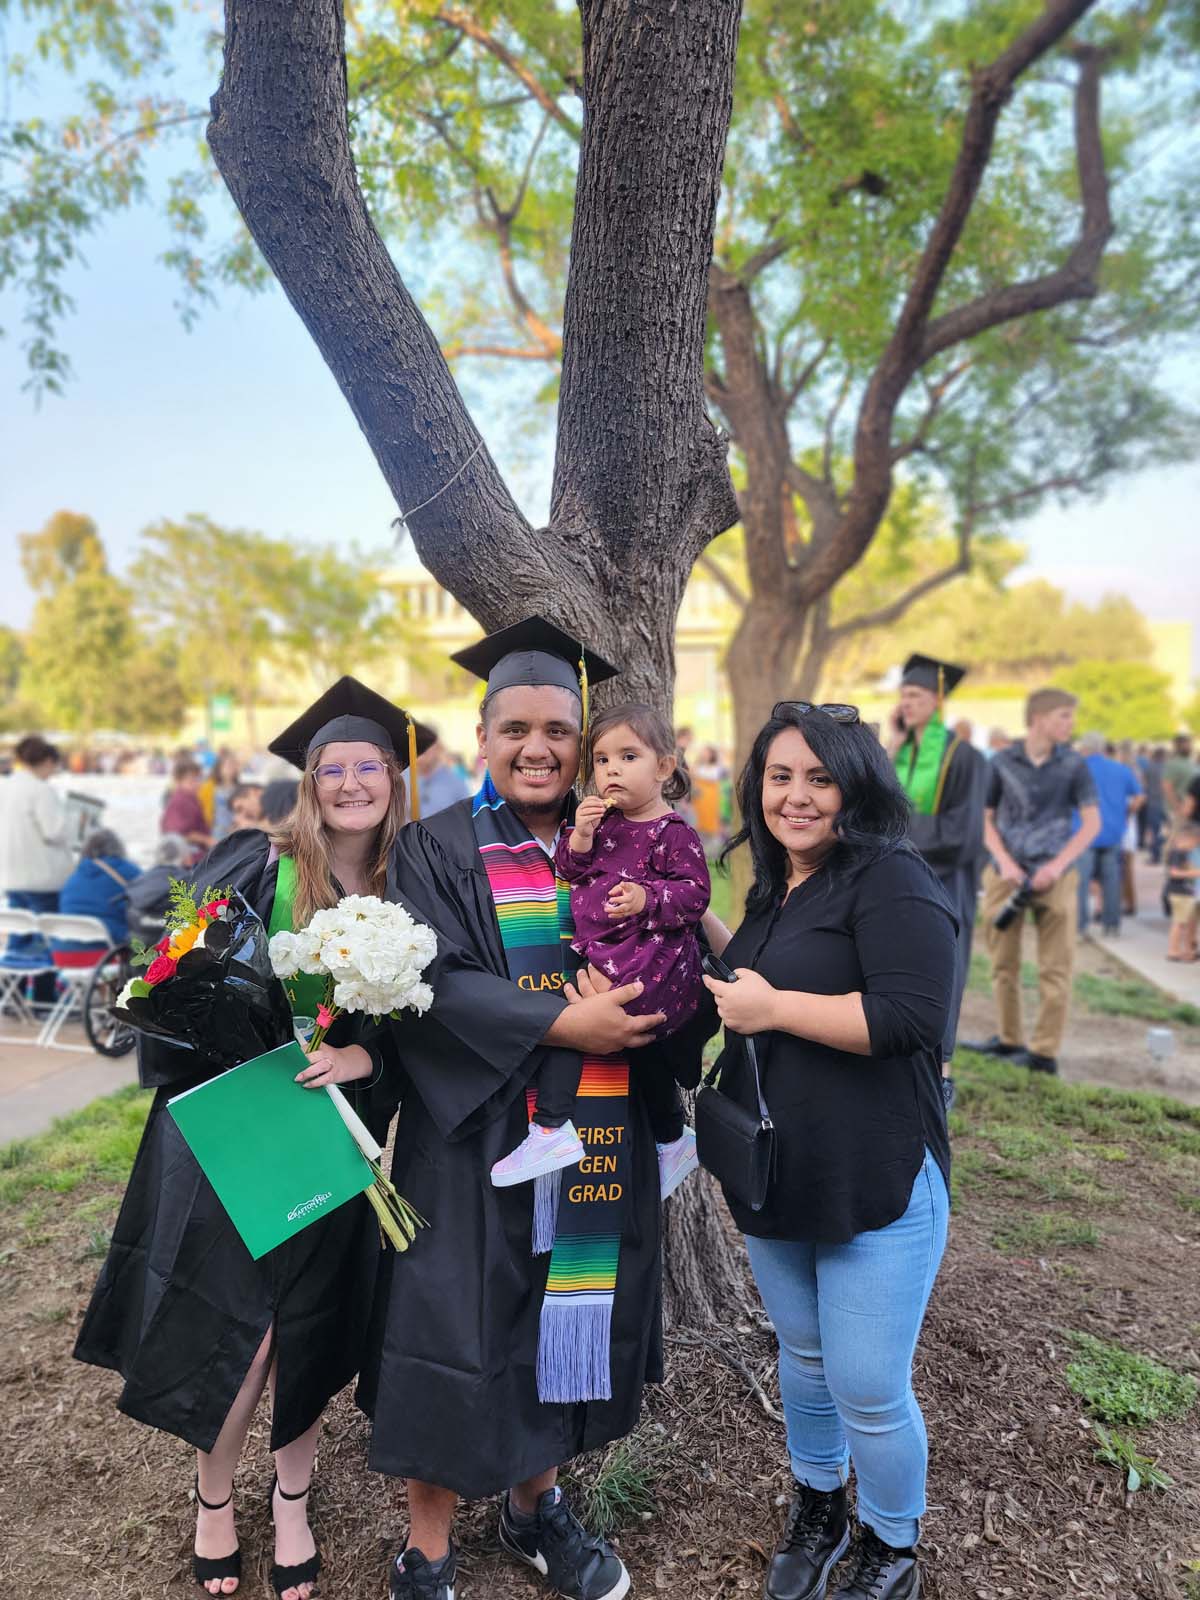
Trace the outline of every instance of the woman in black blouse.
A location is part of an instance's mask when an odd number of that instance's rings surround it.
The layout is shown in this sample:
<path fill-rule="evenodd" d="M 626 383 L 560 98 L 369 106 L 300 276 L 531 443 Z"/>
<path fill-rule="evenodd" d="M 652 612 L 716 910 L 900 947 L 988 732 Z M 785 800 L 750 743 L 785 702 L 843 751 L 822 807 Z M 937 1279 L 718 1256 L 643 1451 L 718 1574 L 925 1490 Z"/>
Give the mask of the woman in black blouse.
<path fill-rule="evenodd" d="M 766 1581 L 769 1600 L 820 1600 L 850 1537 L 845 1482 L 853 1459 L 861 1534 L 850 1573 L 833 1592 L 847 1600 L 912 1600 L 920 1590 L 915 1548 L 925 1504 L 926 1434 L 910 1378 L 916 1340 L 947 1237 L 949 1150 L 940 1083 L 940 1044 L 954 987 L 955 917 L 933 873 L 906 842 L 907 802 L 881 747 L 850 707 L 817 708 L 785 701 L 760 732 L 738 785 L 744 826 L 728 848 L 750 843 L 755 874 L 744 921 L 732 939 L 718 924 L 711 942 L 738 975 L 732 984 L 705 979 L 727 1031 L 720 1087 L 753 1110 L 755 1090 L 737 1034 L 755 1034 L 765 1097 L 776 1128 L 777 1164 L 764 1207 L 753 1212 L 726 1195 L 780 1343 L 780 1381 L 796 1493 Z"/>

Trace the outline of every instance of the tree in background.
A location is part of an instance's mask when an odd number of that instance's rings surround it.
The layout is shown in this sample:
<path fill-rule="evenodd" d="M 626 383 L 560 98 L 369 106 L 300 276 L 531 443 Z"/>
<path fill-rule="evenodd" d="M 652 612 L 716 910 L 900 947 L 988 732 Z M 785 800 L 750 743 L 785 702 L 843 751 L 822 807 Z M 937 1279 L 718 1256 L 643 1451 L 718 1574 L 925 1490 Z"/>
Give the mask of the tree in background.
<path fill-rule="evenodd" d="M 310 672 L 322 687 L 349 670 L 371 675 L 371 663 L 401 651 L 411 660 L 422 649 L 415 629 L 406 621 L 386 583 L 385 559 L 352 550 L 345 556 L 329 548 L 314 549 L 256 531 L 224 528 L 201 514 L 178 521 L 164 520 L 146 529 L 130 576 L 142 612 L 179 642 L 192 698 L 208 704 L 214 695 L 229 695 L 244 708 L 250 744 L 259 744 L 258 716 L 264 671 L 271 667 Z"/>
<path fill-rule="evenodd" d="M 1120 663 L 1109 660 L 1081 661 L 1056 675 L 1053 683 L 1079 697 L 1076 725 L 1080 731 L 1095 730 L 1112 739 L 1165 740 L 1176 730 L 1177 718 L 1171 699 L 1169 677 L 1142 663 Z"/>
<path fill-rule="evenodd" d="M 167 638 L 150 636 L 138 624 L 130 588 L 109 571 L 103 544 L 93 520 L 70 512 L 58 512 L 38 531 L 20 537 L 22 566 L 36 599 L 31 625 L 24 638 L 18 692 L 23 705 L 46 726 L 77 733 L 85 743 L 98 729 L 118 727 L 137 733 L 173 731 L 184 717 L 185 696 L 175 652 Z"/>

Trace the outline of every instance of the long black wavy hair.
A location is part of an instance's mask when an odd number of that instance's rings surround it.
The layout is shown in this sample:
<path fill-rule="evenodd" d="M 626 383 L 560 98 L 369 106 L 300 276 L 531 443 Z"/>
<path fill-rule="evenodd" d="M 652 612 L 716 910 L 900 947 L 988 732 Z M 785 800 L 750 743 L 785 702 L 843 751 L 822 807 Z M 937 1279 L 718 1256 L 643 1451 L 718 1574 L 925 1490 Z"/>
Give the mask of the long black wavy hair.
<path fill-rule="evenodd" d="M 834 824 L 838 842 L 824 864 L 831 874 L 850 874 L 897 848 L 906 848 L 910 806 L 889 759 L 876 737 L 862 724 L 843 725 L 819 710 L 790 710 L 770 718 L 759 732 L 737 783 L 739 808 L 743 823 L 720 856 L 723 865 L 732 851 L 749 842 L 755 878 L 746 900 L 746 911 L 753 914 L 778 900 L 786 888 L 788 853 L 767 827 L 762 806 L 762 791 L 768 752 L 775 738 L 788 728 L 797 728 L 841 792 L 842 805 Z"/>

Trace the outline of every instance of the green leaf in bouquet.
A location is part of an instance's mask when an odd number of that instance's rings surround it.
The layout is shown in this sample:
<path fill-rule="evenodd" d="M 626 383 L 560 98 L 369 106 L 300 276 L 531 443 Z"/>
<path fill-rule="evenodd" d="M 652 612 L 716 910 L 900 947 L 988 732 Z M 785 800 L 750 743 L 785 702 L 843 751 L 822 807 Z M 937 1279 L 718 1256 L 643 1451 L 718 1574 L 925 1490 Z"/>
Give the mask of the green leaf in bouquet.
<path fill-rule="evenodd" d="M 152 986 L 144 979 L 136 978 L 131 981 L 129 989 L 130 997 L 146 997 L 152 992 Z"/>

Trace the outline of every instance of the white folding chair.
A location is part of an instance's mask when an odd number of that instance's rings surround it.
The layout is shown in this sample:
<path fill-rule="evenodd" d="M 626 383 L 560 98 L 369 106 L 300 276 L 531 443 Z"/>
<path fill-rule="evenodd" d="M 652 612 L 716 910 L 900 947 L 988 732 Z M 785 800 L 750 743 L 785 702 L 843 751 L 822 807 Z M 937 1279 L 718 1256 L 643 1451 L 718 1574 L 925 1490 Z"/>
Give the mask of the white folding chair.
<path fill-rule="evenodd" d="M 4 940 L 4 949 L 0 956 L 0 1015 L 10 1011 L 19 1023 L 28 1026 L 36 1026 L 37 1019 L 23 992 L 27 982 L 54 968 L 48 953 L 28 955 L 11 950 L 11 940 L 17 936 L 42 938 L 38 915 L 30 911 L 0 906 L 0 935 Z M 27 1035 L 2 1035 L 0 1042 L 19 1043 L 31 1042 Z"/>
<path fill-rule="evenodd" d="M 82 1002 L 95 967 L 105 958 L 113 942 L 105 924 L 97 917 L 63 913 L 43 913 L 37 919 L 39 931 L 50 945 L 55 970 L 62 985 L 61 991 L 43 1024 L 36 1043 L 43 1047 L 92 1053 L 91 1043 L 73 1044 L 59 1042 L 58 1036 L 65 1023 L 77 1008 L 82 1016 Z M 86 950 L 66 951 L 53 949 L 55 941 L 72 941 L 92 946 Z"/>

